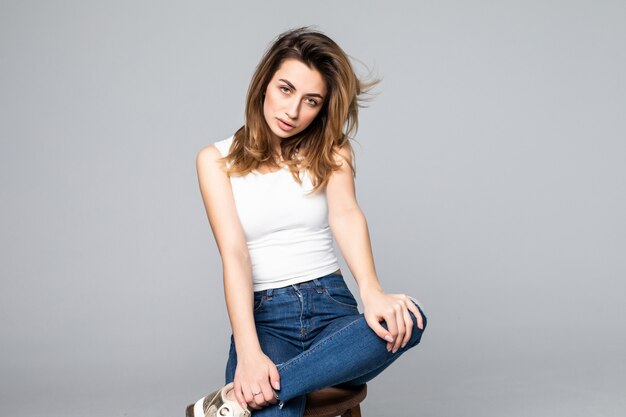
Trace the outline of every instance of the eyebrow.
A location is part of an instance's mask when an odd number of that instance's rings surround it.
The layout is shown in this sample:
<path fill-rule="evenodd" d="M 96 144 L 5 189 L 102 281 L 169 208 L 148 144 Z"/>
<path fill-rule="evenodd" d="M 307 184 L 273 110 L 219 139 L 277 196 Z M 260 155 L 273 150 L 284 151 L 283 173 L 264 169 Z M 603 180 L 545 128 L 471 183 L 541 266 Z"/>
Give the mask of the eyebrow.
<path fill-rule="evenodd" d="M 297 90 L 293 84 L 287 80 L 285 79 L 279 79 L 279 81 L 282 81 L 290 86 L 292 89 L 297 91 Z M 306 96 L 317 97 L 318 97 L 321 99 L 325 98 L 321 95 L 317 93 L 308 93 L 310 94 L 306 94 Z"/>

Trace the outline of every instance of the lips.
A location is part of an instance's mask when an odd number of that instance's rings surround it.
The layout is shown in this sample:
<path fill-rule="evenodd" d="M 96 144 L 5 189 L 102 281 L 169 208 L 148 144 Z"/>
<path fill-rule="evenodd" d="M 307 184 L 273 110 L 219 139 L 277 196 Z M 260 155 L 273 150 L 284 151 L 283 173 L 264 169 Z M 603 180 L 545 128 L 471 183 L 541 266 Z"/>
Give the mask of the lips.
<path fill-rule="evenodd" d="M 284 131 L 289 131 L 293 129 L 294 127 L 294 126 L 290 124 L 279 118 L 277 118 L 279 128 Z"/>

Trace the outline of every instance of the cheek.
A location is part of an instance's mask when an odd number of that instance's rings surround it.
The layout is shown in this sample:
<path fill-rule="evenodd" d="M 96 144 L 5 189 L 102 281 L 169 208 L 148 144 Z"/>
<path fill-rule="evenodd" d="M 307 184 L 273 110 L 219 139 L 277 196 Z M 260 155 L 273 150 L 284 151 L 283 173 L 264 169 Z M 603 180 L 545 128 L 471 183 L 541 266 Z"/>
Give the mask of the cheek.
<path fill-rule="evenodd" d="M 273 110 L 274 104 L 273 105 L 274 102 L 270 94 L 268 93 L 267 92 L 264 100 L 263 103 L 263 113 L 266 119 L 270 116 Z"/>
<path fill-rule="evenodd" d="M 319 115 L 320 111 L 318 110 L 311 109 L 306 115 L 306 119 L 307 123 L 306 124 L 308 125 L 313 122 L 318 115 Z"/>
<path fill-rule="evenodd" d="M 273 109 L 277 107 L 280 103 L 281 97 L 280 92 L 273 89 L 269 89 L 271 90 L 266 91 L 265 104 L 267 105 L 268 109 Z"/>

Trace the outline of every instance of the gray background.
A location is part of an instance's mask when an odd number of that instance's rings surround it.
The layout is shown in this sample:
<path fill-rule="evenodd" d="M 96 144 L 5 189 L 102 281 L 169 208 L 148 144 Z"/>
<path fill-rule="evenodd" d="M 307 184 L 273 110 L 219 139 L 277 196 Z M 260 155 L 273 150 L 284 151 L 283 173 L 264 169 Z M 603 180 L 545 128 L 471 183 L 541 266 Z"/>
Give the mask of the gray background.
<path fill-rule="evenodd" d="M 202 146 L 224 138 L 241 125 L 245 93 L 256 63 L 273 38 L 285 29 L 312 23 L 335 39 L 350 54 L 363 62 L 355 67 L 363 75 L 370 68 L 383 79 L 376 99 L 363 111 L 357 146 L 357 196 L 369 223 L 378 275 L 387 292 L 404 292 L 422 300 L 430 320 L 423 342 L 369 384 L 364 416 L 623 416 L 626 412 L 625 310 L 626 114 L 626 3 L 622 1 L 474 1 L 339 2 L 75 1 L 5 1 L 0 2 L 1 272 L 0 416 L 182 416 L 186 405 L 222 384 L 230 331 L 223 296 L 220 259 L 205 214 L 196 180 L 195 155 Z M 342 262 L 350 287 L 357 288 Z"/>

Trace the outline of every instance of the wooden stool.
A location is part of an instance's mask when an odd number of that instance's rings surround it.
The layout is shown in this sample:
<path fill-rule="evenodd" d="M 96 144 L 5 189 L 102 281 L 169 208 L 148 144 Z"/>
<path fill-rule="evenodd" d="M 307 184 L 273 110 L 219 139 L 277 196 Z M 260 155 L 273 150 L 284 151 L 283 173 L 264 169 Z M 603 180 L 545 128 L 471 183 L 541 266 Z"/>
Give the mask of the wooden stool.
<path fill-rule="evenodd" d="M 360 404 L 365 398 L 367 393 L 367 385 L 364 384 L 356 387 L 341 386 L 341 385 L 325 388 L 308 394 L 306 400 L 306 404 L 304 412 L 304 416 L 313 417 L 361 417 Z"/>

